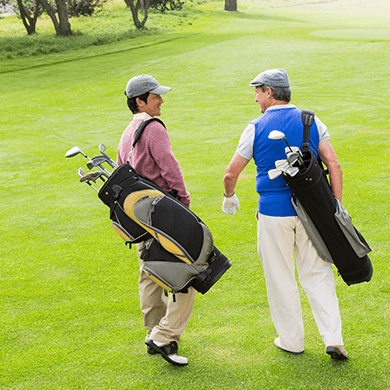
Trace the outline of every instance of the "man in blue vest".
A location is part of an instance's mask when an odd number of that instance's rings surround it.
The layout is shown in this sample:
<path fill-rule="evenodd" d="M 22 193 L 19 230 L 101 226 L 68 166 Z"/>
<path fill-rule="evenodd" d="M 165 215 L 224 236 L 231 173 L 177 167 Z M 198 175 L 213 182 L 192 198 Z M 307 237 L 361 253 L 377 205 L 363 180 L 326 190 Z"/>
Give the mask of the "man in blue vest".
<path fill-rule="evenodd" d="M 272 141 L 267 137 L 273 129 L 282 131 L 291 146 L 301 147 L 303 139 L 303 127 L 300 110 L 290 103 L 291 97 L 289 77 L 284 69 L 272 69 L 260 73 L 250 84 L 256 91 L 256 101 L 260 107 L 262 115 L 248 125 L 241 136 L 237 150 L 227 168 L 224 177 L 224 197 L 222 211 L 234 215 L 240 206 L 238 198 L 234 191 L 239 175 L 248 163 L 253 158 L 257 168 L 256 189 L 259 195 L 258 210 L 256 214 L 257 224 L 258 251 L 264 271 L 271 314 L 278 336 L 274 341 L 275 347 L 293 354 L 301 354 L 304 350 L 304 331 L 298 286 L 295 277 L 294 252 L 299 280 L 309 300 L 314 317 L 328 354 L 334 359 L 341 360 L 347 359 L 348 355 L 344 347 L 341 331 L 341 321 L 332 268 L 331 264 L 321 259 L 309 238 L 292 205 L 290 189 L 281 176 L 273 180 L 268 178 L 268 171 L 275 168 L 275 161 L 286 158 L 284 141 Z M 310 149 L 321 158 L 329 170 L 333 195 L 341 201 L 342 193 L 342 170 L 330 141 L 326 126 L 315 116 L 310 132 Z"/>

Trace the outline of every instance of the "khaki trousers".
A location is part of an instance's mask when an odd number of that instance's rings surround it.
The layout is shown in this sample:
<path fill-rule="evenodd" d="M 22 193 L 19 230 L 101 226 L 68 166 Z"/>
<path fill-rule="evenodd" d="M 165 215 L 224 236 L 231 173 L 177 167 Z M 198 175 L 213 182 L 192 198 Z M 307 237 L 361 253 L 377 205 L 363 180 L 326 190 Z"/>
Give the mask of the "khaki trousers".
<path fill-rule="evenodd" d="M 179 293 L 175 294 L 175 303 L 173 300 L 173 294 L 169 294 L 169 298 L 165 297 L 164 289 L 151 280 L 143 270 L 144 262 L 139 256 L 139 248 L 144 244 L 140 242 L 137 246 L 137 252 L 139 260 L 140 269 L 139 286 L 141 309 L 144 319 L 144 325 L 147 330 L 146 339 L 151 339 L 165 344 L 174 341 L 179 342 L 181 336 L 191 316 L 196 295 L 196 290 L 190 286 L 187 293 Z"/>
<path fill-rule="evenodd" d="M 335 287 L 335 283 L 331 264 L 321 259 L 315 249 L 298 217 L 273 217 L 257 214 L 258 224 L 258 251 L 264 271 L 271 315 L 280 339 L 281 347 L 290 351 L 299 352 L 304 350 L 304 329 L 300 302 L 299 289 L 295 277 L 294 250 L 296 259 L 296 265 L 299 281 L 307 296 L 320 334 L 325 345 L 343 345 L 341 330 L 341 320 Z"/>

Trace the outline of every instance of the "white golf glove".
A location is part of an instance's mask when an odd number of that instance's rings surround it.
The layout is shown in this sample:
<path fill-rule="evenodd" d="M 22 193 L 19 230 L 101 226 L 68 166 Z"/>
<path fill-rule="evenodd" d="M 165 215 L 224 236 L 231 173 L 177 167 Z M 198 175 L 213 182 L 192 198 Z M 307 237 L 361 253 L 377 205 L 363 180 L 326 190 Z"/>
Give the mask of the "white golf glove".
<path fill-rule="evenodd" d="M 239 212 L 240 208 L 240 204 L 238 199 L 236 195 L 234 193 L 231 197 L 227 197 L 225 196 L 223 201 L 222 208 L 223 212 L 228 213 L 232 215 L 235 215 L 236 211 L 236 207 Z"/>

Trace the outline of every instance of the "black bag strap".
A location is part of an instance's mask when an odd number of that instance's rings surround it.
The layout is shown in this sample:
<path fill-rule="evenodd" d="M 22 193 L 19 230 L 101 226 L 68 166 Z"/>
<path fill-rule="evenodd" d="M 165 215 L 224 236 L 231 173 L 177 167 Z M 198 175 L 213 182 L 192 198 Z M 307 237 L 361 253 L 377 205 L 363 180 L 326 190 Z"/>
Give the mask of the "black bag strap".
<path fill-rule="evenodd" d="M 144 121 L 142 121 L 135 133 L 134 142 L 133 140 L 132 149 L 138 141 L 147 125 L 151 122 L 153 121 L 157 121 L 163 125 L 165 127 L 166 127 L 165 125 L 160 119 L 156 118 L 151 118 Z"/>
<path fill-rule="evenodd" d="M 302 148 L 302 153 L 307 152 L 309 148 L 309 140 L 310 128 L 314 121 L 315 114 L 314 111 L 310 110 L 302 110 L 302 122 L 304 126 L 304 134 Z"/>
<path fill-rule="evenodd" d="M 310 128 L 313 123 L 315 115 L 315 112 L 311 110 L 302 110 L 302 120 L 304 127 L 304 134 L 302 148 L 302 153 L 307 152 L 309 149 L 309 140 Z M 325 176 L 329 174 L 329 170 L 324 168 L 323 163 L 320 157 L 318 155 L 317 160 Z"/>
<path fill-rule="evenodd" d="M 131 149 L 129 153 L 128 160 L 129 161 L 131 155 L 132 155 L 134 147 L 140 138 L 144 130 L 149 123 L 153 121 L 157 121 L 163 125 L 166 128 L 165 124 L 159 119 L 157 118 L 151 118 L 141 122 L 139 126 L 135 132 L 135 134 L 133 142 Z"/>

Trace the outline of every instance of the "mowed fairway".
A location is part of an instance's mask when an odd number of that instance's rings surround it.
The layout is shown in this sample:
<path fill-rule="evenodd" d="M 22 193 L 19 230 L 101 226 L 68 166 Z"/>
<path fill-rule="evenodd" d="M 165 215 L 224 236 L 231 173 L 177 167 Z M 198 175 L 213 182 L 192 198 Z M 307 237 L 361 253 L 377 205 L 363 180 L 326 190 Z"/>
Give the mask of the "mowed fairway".
<path fill-rule="evenodd" d="M 330 2 L 246 1 L 235 14 L 222 11 L 223 3 L 198 4 L 199 16 L 186 31 L 161 37 L 146 37 L 89 50 L 0 63 L 1 206 L 0 335 L 0 389 L 114 389 L 231 390 L 302 389 L 390 389 L 390 281 L 389 256 L 390 216 L 390 122 L 389 107 L 390 73 L 390 7 L 383 1 L 364 2 L 343 0 Z M 289 356 L 271 345 L 277 335 L 270 317 L 264 278 L 256 248 L 256 221 L 255 164 L 246 167 L 236 189 L 242 209 L 235 217 L 221 213 L 223 173 L 248 122 L 261 114 L 249 82 L 263 70 L 276 67 L 287 69 L 292 83 L 292 102 L 301 108 L 312 109 L 328 127 L 344 173 L 343 204 L 372 248 L 373 278 L 369 283 L 347 286 L 335 272 L 345 344 L 351 358 L 345 362 L 334 362 L 327 356 L 305 295 L 301 294 L 305 328 L 305 354 Z M 180 162 L 192 200 L 191 207 L 212 231 L 216 245 L 234 265 L 206 295 L 198 294 L 193 314 L 180 343 L 180 350 L 189 360 L 189 367 L 172 367 L 159 356 L 147 356 L 138 293 L 138 264 L 134 247 L 130 251 L 110 227 L 109 210 L 88 186 L 78 182 L 77 169 L 88 161 L 82 156 L 65 159 L 65 152 L 77 144 L 89 157 L 98 154 L 98 144 L 105 143 L 109 155 L 115 157 L 120 136 L 131 118 L 123 92 L 129 77 L 146 72 L 173 89 L 164 99 L 161 118 L 167 126 L 175 155 Z"/>

